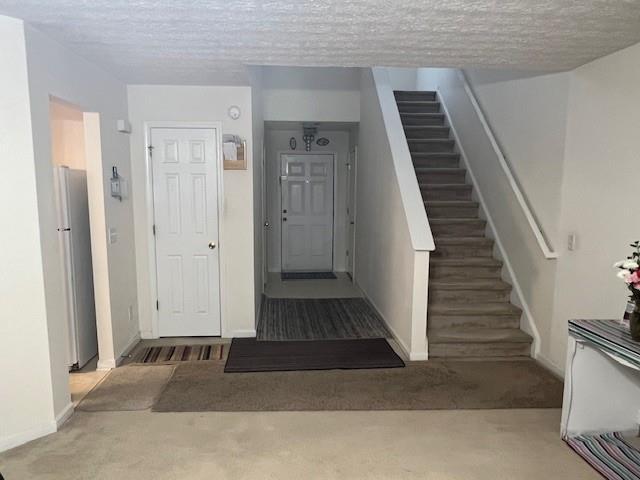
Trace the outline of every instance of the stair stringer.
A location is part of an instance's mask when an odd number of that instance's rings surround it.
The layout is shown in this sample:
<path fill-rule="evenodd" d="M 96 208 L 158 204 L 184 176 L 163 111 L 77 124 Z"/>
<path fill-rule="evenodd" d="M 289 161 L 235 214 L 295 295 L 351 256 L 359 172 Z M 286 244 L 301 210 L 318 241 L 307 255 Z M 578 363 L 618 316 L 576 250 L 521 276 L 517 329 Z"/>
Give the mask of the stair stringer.
<path fill-rule="evenodd" d="M 496 228 L 492 217 L 487 207 L 484 198 L 469 161 L 460 138 L 455 127 L 450 120 L 450 115 L 443 97 L 438 86 L 435 87 L 437 98 L 445 114 L 445 122 L 449 127 L 456 142 L 456 148 L 467 171 L 468 178 L 473 186 L 472 198 L 478 202 L 480 218 L 486 220 L 486 236 L 494 240 L 494 255 L 503 262 L 503 268 L 501 272 L 501 278 L 513 286 L 510 298 L 511 303 L 522 309 L 522 316 L 520 322 L 520 328 L 534 338 L 531 347 L 531 356 L 542 363 L 557 374 L 561 373 L 540 354 L 540 334 L 534 318 L 528 305 L 511 263 Z"/>

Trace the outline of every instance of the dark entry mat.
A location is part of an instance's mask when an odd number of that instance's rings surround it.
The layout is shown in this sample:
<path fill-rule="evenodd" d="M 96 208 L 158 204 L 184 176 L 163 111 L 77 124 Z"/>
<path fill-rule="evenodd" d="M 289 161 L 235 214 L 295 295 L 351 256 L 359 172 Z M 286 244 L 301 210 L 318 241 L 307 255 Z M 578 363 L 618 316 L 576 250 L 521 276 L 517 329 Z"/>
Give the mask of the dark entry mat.
<path fill-rule="evenodd" d="M 336 275 L 332 272 L 281 272 L 281 280 L 296 280 L 319 279 L 337 279 Z"/>
<path fill-rule="evenodd" d="M 396 368 L 405 366 L 404 362 L 394 351 L 385 339 L 335 340 L 291 341 L 270 341 L 262 342 L 252 338 L 233 338 L 224 371 L 228 373 L 235 372 L 249 372 L 350 369 Z"/>

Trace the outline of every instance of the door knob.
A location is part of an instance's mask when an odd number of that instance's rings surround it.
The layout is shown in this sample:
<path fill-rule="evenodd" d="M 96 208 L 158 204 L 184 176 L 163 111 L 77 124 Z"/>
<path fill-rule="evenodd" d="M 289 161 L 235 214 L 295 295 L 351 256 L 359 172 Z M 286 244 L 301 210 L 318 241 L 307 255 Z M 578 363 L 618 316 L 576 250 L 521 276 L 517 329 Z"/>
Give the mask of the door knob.
<path fill-rule="evenodd" d="M 281 220 L 284 222 L 288 221 L 287 220 L 287 218 L 285 217 Z"/>
<path fill-rule="evenodd" d="M 216 245 L 214 242 L 210 242 L 208 245 L 209 249 L 213 249 L 211 250 L 215 249 Z"/>

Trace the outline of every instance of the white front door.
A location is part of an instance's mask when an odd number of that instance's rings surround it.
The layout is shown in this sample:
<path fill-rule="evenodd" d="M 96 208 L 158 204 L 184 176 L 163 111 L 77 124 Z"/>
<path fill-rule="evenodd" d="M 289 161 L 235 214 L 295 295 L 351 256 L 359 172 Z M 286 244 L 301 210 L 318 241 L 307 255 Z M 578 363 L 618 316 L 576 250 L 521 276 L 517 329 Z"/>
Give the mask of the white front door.
<path fill-rule="evenodd" d="M 152 153 L 158 301 L 159 336 L 215 336 L 221 333 L 220 308 L 218 230 L 218 151 L 216 130 L 211 128 L 151 128 L 151 138 Z"/>
<path fill-rule="evenodd" d="M 333 181 L 334 160 L 333 155 L 321 154 L 283 154 L 281 158 L 282 186 L 282 211 L 281 215 L 282 235 L 282 271 L 331 271 L 333 267 L 333 242 L 334 204 Z"/>

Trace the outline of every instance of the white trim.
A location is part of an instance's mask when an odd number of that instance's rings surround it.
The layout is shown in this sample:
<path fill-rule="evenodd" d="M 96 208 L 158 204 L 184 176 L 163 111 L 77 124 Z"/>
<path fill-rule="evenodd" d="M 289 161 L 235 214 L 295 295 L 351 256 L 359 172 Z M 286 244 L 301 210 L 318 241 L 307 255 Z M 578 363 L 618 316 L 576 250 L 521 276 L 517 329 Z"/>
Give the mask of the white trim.
<path fill-rule="evenodd" d="M 254 329 L 238 329 L 240 330 L 235 330 L 228 332 L 224 336 L 224 338 L 239 338 L 256 337 L 256 330 Z"/>
<path fill-rule="evenodd" d="M 513 287 L 518 300 L 519 306 L 523 309 L 524 318 L 520 320 L 525 326 L 524 330 L 532 335 L 534 340 L 532 345 L 533 355 L 536 360 L 540 353 L 541 338 L 534 319 L 528 304 L 525 300 L 525 296 L 516 276 L 514 270 L 501 240 L 490 212 L 487 206 L 483 195 L 470 164 L 462 143 L 453 124 L 450 119 L 451 117 L 439 88 L 440 87 L 436 87 L 438 98 L 447 118 L 448 125 L 454 137 L 463 162 L 466 168 L 483 213 L 486 218 L 488 227 L 492 234 L 494 240 L 504 264 L 507 270 L 510 282 Z"/>
<path fill-rule="evenodd" d="M 353 151 L 353 165 L 351 165 L 351 174 L 353 177 L 352 181 L 353 185 L 352 200 L 352 210 L 351 215 L 353 219 L 353 236 L 347 240 L 349 240 L 349 248 L 351 267 L 351 272 L 346 272 L 351 275 L 352 282 L 355 283 L 356 268 L 355 253 L 356 249 L 357 221 L 357 180 L 358 158 L 358 145 L 354 145 L 352 149 L 349 150 L 348 157 L 349 161 L 351 158 L 351 154 Z M 346 225 L 348 233 L 350 225 Z M 349 222 L 352 220 L 347 217 L 347 221 Z M 351 188 L 348 184 L 347 189 Z"/>
<path fill-rule="evenodd" d="M 57 429 L 58 429 L 73 415 L 74 411 L 74 406 L 72 402 L 69 402 L 57 416 L 55 420 Z"/>
<path fill-rule="evenodd" d="M 373 67 L 371 71 L 390 150 L 404 212 L 406 218 L 412 246 L 415 251 L 435 251 L 435 245 L 418 182 L 402 123 L 391 85 L 387 69 L 382 67 Z"/>
<path fill-rule="evenodd" d="M 528 204 L 522 191 L 512 172 L 510 165 L 503 154 L 495 137 L 476 98 L 471 88 L 463 71 L 457 69 L 457 74 L 489 140 L 498 159 L 498 161 L 521 208 L 546 259 L 557 259 L 560 255 L 552 250 Z"/>
<path fill-rule="evenodd" d="M 98 360 L 96 370 L 101 371 L 107 371 L 113 369 L 117 367 L 117 363 L 115 359 L 111 358 L 109 359 L 104 359 L 106 360 L 100 359 Z"/>
<path fill-rule="evenodd" d="M 219 265 L 220 321 L 220 328 L 221 336 L 227 336 L 223 304 L 225 300 L 223 288 L 224 266 L 223 256 L 225 239 L 223 229 L 222 215 L 224 211 L 224 195 L 222 139 L 222 122 L 197 122 L 149 121 L 144 123 L 145 177 L 145 199 L 147 214 L 147 242 L 149 246 L 149 280 L 151 293 L 150 298 L 152 336 L 147 338 L 159 338 L 159 318 L 156 303 L 158 299 L 156 253 L 156 239 L 153 233 L 153 226 L 155 221 L 153 189 L 153 176 L 152 161 L 148 148 L 151 138 L 151 130 L 155 128 L 198 129 L 211 129 L 215 132 L 217 152 L 216 158 L 217 182 L 218 192 L 217 205 Z"/>
<path fill-rule="evenodd" d="M 5 437 L 0 440 L 0 452 L 2 452 L 19 446 L 31 441 L 56 432 L 57 428 L 55 421 L 51 421 L 25 431 Z"/>

